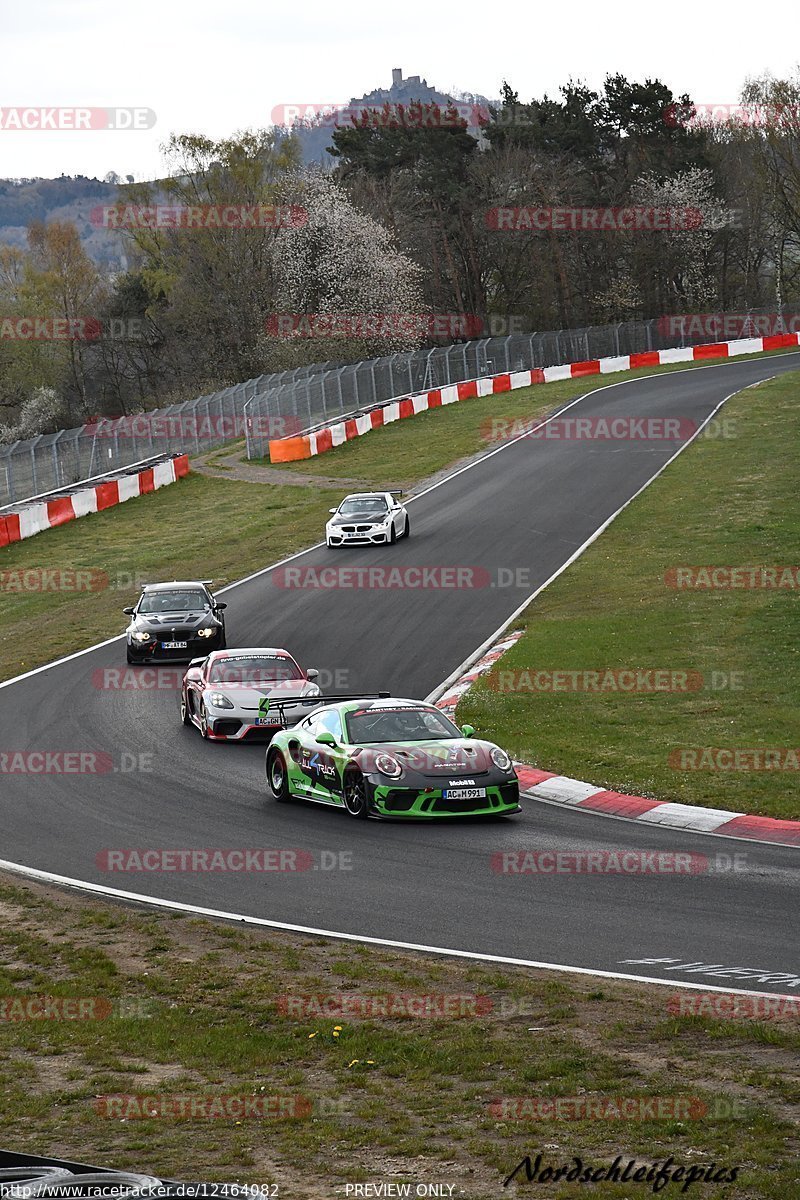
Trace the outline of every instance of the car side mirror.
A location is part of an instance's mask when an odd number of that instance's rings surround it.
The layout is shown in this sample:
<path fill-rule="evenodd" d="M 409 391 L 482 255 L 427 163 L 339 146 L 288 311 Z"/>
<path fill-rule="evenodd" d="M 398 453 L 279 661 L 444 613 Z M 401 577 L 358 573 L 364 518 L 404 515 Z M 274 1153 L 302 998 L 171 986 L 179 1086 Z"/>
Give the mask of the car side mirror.
<path fill-rule="evenodd" d="M 227 602 L 223 602 L 217 603 L 215 601 L 215 608 L 219 611 L 224 610 L 228 607 Z"/>
<path fill-rule="evenodd" d="M 327 731 L 322 731 L 315 737 L 318 744 L 327 746 L 333 748 L 337 747 L 337 743 L 334 735 Z"/>
<path fill-rule="evenodd" d="M 461 730 L 462 734 L 465 738 L 470 738 L 474 736 L 475 732 L 474 726 L 467 724 L 461 726 Z"/>
<path fill-rule="evenodd" d="M 335 508 L 331 508 L 328 510 L 330 514 L 335 514 L 338 510 Z"/>
<path fill-rule="evenodd" d="M 135 611 L 134 607 L 126 607 L 122 610 L 125 615 L 133 615 Z"/>
<path fill-rule="evenodd" d="M 189 661 L 189 668 L 200 667 L 206 662 L 206 658 L 196 658 Z"/>
<path fill-rule="evenodd" d="M 306 672 L 306 676 L 308 680 L 316 680 L 319 676 L 319 671 L 316 669 L 308 669 Z"/>

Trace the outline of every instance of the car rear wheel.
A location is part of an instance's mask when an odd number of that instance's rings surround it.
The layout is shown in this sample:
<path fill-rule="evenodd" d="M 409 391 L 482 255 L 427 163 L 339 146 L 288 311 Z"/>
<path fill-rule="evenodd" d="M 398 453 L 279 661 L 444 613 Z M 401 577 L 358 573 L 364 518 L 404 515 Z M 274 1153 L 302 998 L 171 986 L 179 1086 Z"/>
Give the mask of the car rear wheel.
<path fill-rule="evenodd" d="M 362 773 L 356 769 L 351 769 L 346 774 L 344 782 L 344 800 L 346 809 L 349 815 L 356 819 L 365 819 L 368 814 L 366 784 Z"/>
<path fill-rule="evenodd" d="M 280 750 L 270 749 L 267 754 L 266 769 L 268 784 L 275 800 L 280 803 L 288 803 L 291 799 L 288 783 L 288 774 L 285 760 Z"/>

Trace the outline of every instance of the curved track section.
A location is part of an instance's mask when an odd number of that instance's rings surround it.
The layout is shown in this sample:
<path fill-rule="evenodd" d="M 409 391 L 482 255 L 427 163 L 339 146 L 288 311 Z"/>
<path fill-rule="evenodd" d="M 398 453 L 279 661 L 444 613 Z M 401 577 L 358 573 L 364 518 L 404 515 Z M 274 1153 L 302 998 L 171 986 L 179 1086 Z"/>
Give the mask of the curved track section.
<path fill-rule="evenodd" d="M 0 687 L 1 749 L 107 752 L 113 774 L 4 775 L 1 788 L 2 858 L 66 876 L 186 904 L 344 934 L 660 979 L 797 994 L 796 947 L 786 944 L 798 901 L 797 855 L 789 848 L 751 845 L 641 826 L 530 802 L 512 822 L 476 825 L 466 821 L 430 826 L 354 822 L 341 813 L 305 805 L 276 806 L 265 799 L 263 748 L 207 744 L 178 721 L 176 691 L 115 691 L 98 685 L 104 669 L 124 666 L 124 646 L 117 640 Z M 317 546 L 278 569 L 269 569 L 226 590 L 230 644 L 286 644 L 304 664 L 322 669 L 347 690 L 390 688 L 399 694 L 424 696 L 433 690 L 666 464 L 683 442 L 522 439 L 486 456 L 412 501 L 413 537 L 392 547 L 333 551 Z M 671 418 L 700 424 L 730 393 L 800 365 L 798 354 L 628 380 L 596 391 L 571 406 L 570 416 Z M 747 855 L 747 870 L 672 876 L 514 876 L 493 871 L 492 855 L 507 849 L 564 851 L 633 849 Z M 109 872 L 98 865 L 107 849 L 266 848 L 306 850 L 306 870 Z M 440 588 L 285 586 L 324 580 L 317 572 L 332 567 L 351 585 L 355 568 L 462 568 L 478 587 Z"/>

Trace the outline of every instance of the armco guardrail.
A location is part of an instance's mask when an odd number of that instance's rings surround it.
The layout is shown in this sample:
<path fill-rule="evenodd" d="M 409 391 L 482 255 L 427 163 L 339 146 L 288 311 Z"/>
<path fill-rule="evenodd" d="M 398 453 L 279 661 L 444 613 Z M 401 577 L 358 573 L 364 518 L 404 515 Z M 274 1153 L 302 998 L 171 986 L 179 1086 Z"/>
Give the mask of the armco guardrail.
<path fill-rule="evenodd" d="M 238 385 L 179 404 L 115 420 L 104 420 L 0 447 L 0 507 L 101 473 L 118 469 L 155 454 L 185 452 L 197 455 L 246 436 L 249 458 L 266 457 L 270 441 L 301 433 L 377 406 L 399 396 L 415 394 L 474 379 L 585 360 L 699 344 L 708 340 L 707 322 L 664 318 L 583 328 L 487 338 L 344 365 L 328 362 L 260 376 Z M 759 333 L 757 310 L 752 310 L 752 331 L 742 328 L 742 336 Z"/>
<path fill-rule="evenodd" d="M 542 383 L 618 372 L 665 364 L 731 357 L 798 346 L 800 334 L 790 333 L 771 337 L 747 339 L 604 358 L 500 374 L 466 382 L 461 382 L 394 400 L 385 405 L 376 407 L 361 416 L 341 421 L 305 434 L 269 442 L 270 460 L 274 462 L 296 461 L 316 456 L 384 425 L 469 398 L 502 393 Z"/>
<path fill-rule="evenodd" d="M 0 514 L 0 547 L 6 546 L 93 513 L 103 511 L 138 496 L 147 494 L 176 481 L 189 472 L 188 455 L 163 456 L 135 469 L 122 470 L 114 475 L 36 498 L 27 503 L 5 507 Z"/>

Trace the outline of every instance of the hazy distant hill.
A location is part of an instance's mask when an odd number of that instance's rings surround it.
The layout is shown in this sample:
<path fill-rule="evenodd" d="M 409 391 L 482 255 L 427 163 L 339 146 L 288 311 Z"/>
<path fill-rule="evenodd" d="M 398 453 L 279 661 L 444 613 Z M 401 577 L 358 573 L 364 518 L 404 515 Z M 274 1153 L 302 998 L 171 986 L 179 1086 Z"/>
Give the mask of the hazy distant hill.
<path fill-rule="evenodd" d="M 119 197 L 117 185 L 127 181 L 111 174 L 103 180 L 76 175 L 50 179 L 0 179 L 0 242 L 25 247 L 27 227 L 34 220 L 58 220 L 75 222 L 87 252 L 100 267 L 112 272 L 127 269 L 123 239 L 112 231 L 95 228 L 89 217 L 95 206 L 114 203 Z M 413 101 L 436 104 L 445 109 L 452 101 L 469 111 L 470 105 L 484 110 L 489 104 L 500 105 L 482 96 L 462 93 L 455 96 L 439 91 L 418 76 L 403 77 L 401 68 L 392 71 L 392 85 L 349 100 L 349 109 L 355 112 L 362 108 L 381 108 L 384 103 L 409 105 Z M 300 142 L 304 164 L 320 163 L 332 169 L 335 161 L 327 152 L 335 125 L 329 119 L 317 124 L 295 123 L 290 126 Z M 470 122 L 470 132 L 480 141 L 480 128 Z M 346 113 L 342 123 L 350 124 Z"/>
<path fill-rule="evenodd" d="M 111 270 L 124 268 L 124 250 L 121 238 L 114 232 L 94 227 L 89 217 L 95 206 L 113 204 L 118 194 L 116 183 L 78 176 L 73 177 L 63 176 L 56 179 L 42 179 L 0 180 L 0 242 L 25 247 L 27 226 L 35 220 L 52 220 L 73 221 L 78 229 L 87 252 L 98 264 Z"/>
<path fill-rule="evenodd" d="M 392 85 L 388 88 L 377 88 L 361 97 L 354 97 L 349 100 L 347 109 L 339 120 L 342 125 L 350 126 L 349 112 L 356 113 L 361 109 L 379 109 L 386 103 L 407 106 L 413 102 L 435 103 L 445 110 L 451 102 L 466 110 L 472 109 L 486 111 L 489 105 L 500 106 L 500 100 L 491 100 L 479 94 L 461 93 L 453 95 L 440 91 L 418 76 L 403 77 L 402 69 L 396 67 L 392 73 Z M 331 167 L 335 164 L 335 159 L 327 153 L 336 126 L 334 117 L 326 117 L 319 121 L 296 121 L 289 127 L 299 140 L 304 164 L 317 163 Z M 470 131 L 476 139 L 480 140 L 480 126 L 468 118 Z"/>

